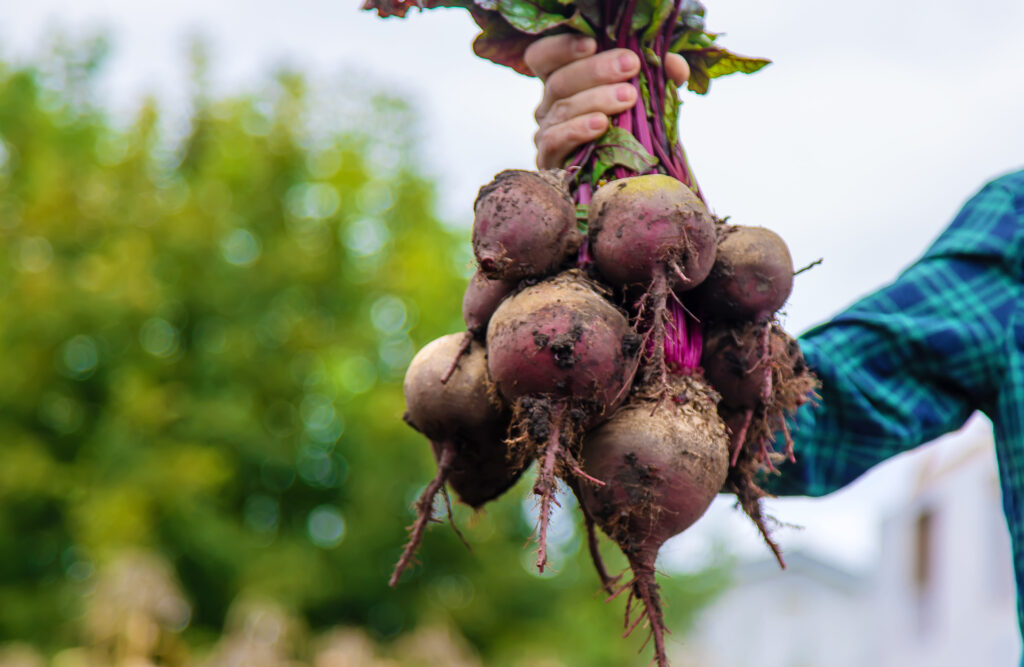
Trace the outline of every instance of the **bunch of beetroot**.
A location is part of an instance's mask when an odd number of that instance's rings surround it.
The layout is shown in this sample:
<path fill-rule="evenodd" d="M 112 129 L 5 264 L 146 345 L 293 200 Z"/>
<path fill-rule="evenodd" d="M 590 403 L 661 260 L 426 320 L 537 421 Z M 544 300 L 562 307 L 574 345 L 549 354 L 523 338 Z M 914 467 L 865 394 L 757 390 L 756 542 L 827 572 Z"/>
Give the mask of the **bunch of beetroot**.
<path fill-rule="evenodd" d="M 654 0 L 554 2 L 434 2 L 468 7 L 485 30 L 476 47 L 506 38 L 498 52 L 506 65 L 537 35 L 569 27 L 596 35 L 600 48 L 625 47 L 640 54 L 644 65 L 634 83 L 640 90 L 636 107 L 617 117 L 607 135 L 580 149 L 561 171 L 503 171 L 481 189 L 474 206 L 473 246 L 478 268 L 463 297 L 466 331 L 431 342 L 412 361 L 405 381 L 406 421 L 430 440 L 439 470 L 417 503 L 418 517 L 391 581 L 396 583 L 420 543 L 436 497 L 448 484 L 461 500 L 475 509 L 506 491 L 532 462 L 537 466 L 532 489 L 538 499 L 537 568 L 547 568 L 546 535 L 559 478 L 577 495 L 587 528 L 589 546 L 603 585 L 613 596 L 628 590 L 627 633 L 646 620 L 654 641 L 656 662 L 666 666 L 665 629 L 654 568 L 659 546 L 697 521 L 719 492 L 732 492 L 783 563 L 762 516 L 757 476 L 794 454 L 785 419 L 812 395 L 816 384 L 795 341 L 778 326 L 776 315 L 792 289 L 794 270 L 785 242 L 767 229 L 726 224 L 709 212 L 676 138 L 679 97 L 660 66 L 670 49 L 684 52 L 698 83 L 729 71 L 752 71 L 766 62 L 735 56 L 713 45 L 715 36 L 703 31 L 703 7 L 693 1 Z M 616 588 L 597 555 L 595 524 L 617 543 L 630 563 L 633 578 Z M 407 0 L 369 0 L 383 14 L 405 14 Z M 713 58 L 732 59 L 732 68 L 714 70 Z M 523 24 L 523 9 L 532 7 L 534 23 Z M 631 621 L 629 611 L 635 599 L 643 606 Z"/>

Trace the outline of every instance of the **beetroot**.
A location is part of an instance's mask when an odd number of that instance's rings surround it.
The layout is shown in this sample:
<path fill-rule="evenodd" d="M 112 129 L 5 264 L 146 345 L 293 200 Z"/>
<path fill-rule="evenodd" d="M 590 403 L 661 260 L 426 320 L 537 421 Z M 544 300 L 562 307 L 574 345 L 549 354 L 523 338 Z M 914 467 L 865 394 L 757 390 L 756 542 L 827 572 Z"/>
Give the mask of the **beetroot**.
<path fill-rule="evenodd" d="M 404 389 L 407 405 L 405 421 L 428 438 L 438 465 L 437 475 L 416 502 L 418 518 L 410 528 L 410 539 L 390 581 L 393 587 L 411 560 L 431 516 L 434 498 L 447 482 L 463 502 L 475 508 L 500 495 L 518 479 L 525 466 L 510 461 L 503 441 L 509 420 L 508 408 L 497 399 L 487 375 L 484 347 L 473 340 L 467 353 L 458 357 L 457 369 L 448 382 L 442 385 L 438 380 L 448 367 L 453 355 L 458 355 L 463 339 L 460 334 L 451 334 L 429 343 L 415 356 L 405 376 Z"/>
<path fill-rule="evenodd" d="M 588 216 L 590 249 L 599 272 L 613 285 L 641 284 L 648 285 L 658 272 L 665 272 L 670 290 L 684 291 L 701 283 L 709 273 L 715 260 L 716 244 L 715 221 L 697 195 L 682 182 L 660 173 L 616 180 L 597 190 L 591 202 Z"/>
<path fill-rule="evenodd" d="M 545 276 L 553 273 L 576 252 L 583 238 L 577 229 L 575 205 L 559 170 L 540 173 L 518 170 L 506 170 L 496 175 L 492 182 L 481 189 L 474 205 L 473 249 L 481 271 L 490 278 L 508 280 Z"/>
<path fill-rule="evenodd" d="M 487 325 L 492 315 L 502 300 L 512 292 L 516 286 L 515 282 L 489 278 L 478 270 L 472 276 L 464 294 L 462 304 L 462 315 L 468 331 L 481 341 L 485 339 Z"/>
<path fill-rule="evenodd" d="M 662 384 L 667 386 L 666 322 L 670 317 L 667 306 L 671 291 L 680 292 L 694 288 L 708 275 L 715 260 L 716 244 L 716 223 L 702 202 L 686 184 L 660 173 L 616 180 L 597 190 L 589 206 L 589 251 L 600 274 L 617 286 L 643 285 L 647 290 L 638 303 L 642 316 L 642 328 L 651 341 L 651 360 L 643 379 L 648 382 L 659 375 Z"/>
<path fill-rule="evenodd" d="M 656 657 L 660 665 L 665 663 L 664 626 L 654 571 L 658 549 L 668 539 L 689 527 L 704 513 L 726 480 L 728 468 L 728 442 L 725 427 L 716 411 L 717 395 L 698 375 L 672 377 L 669 407 L 651 412 L 661 391 L 640 392 L 610 419 L 585 437 L 581 456 L 585 472 L 604 482 L 603 486 L 584 486 L 581 490 L 582 504 L 627 556 L 634 574 L 630 595 L 643 601 L 644 611 L 634 622 L 634 626 L 646 615 L 654 638 Z"/>
<path fill-rule="evenodd" d="M 717 258 L 710 274 L 699 290 L 699 297 L 705 313 L 717 318 L 736 320 L 758 319 L 771 316 L 782 307 L 792 291 L 794 270 L 791 256 L 785 242 L 774 232 L 761 227 L 726 226 L 718 245 Z"/>
<path fill-rule="evenodd" d="M 488 369 L 501 395 L 516 405 L 511 429 L 513 453 L 523 458 L 541 459 L 534 491 L 540 498 L 540 521 L 538 535 L 538 567 L 542 572 L 546 564 L 546 532 L 557 476 L 586 478 L 575 461 L 581 432 L 601 420 L 625 399 L 640 343 L 623 314 L 598 293 L 579 271 L 573 270 L 526 288 L 505 300 L 491 318 L 487 333 Z"/>
<path fill-rule="evenodd" d="M 808 369 L 797 342 L 773 322 L 761 321 L 714 327 L 705 340 L 703 365 L 707 379 L 722 396 L 721 406 L 732 413 L 744 415 L 742 419 L 731 417 L 733 440 L 733 463 L 738 459 L 740 448 L 745 444 L 756 444 L 760 461 L 769 470 L 774 466 L 768 445 L 776 431 L 782 431 L 787 440 L 784 456 L 793 459 L 792 443 L 789 438 L 785 418 L 808 400 L 816 386 L 816 380 Z"/>
<path fill-rule="evenodd" d="M 463 296 L 462 307 L 462 315 L 468 331 L 463 335 L 461 344 L 447 371 L 440 378 L 441 383 L 446 383 L 458 364 L 459 359 L 469 348 L 471 340 L 475 338 L 481 342 L 485 340 L 486 328 L 491 316 L 501 302 L 517 286 L 514 281 L 491 279 L 478 270 L 472 276 Z"/>
<path fill-rule="evenodd" d="M 594 284 L 586 280 L 578 271 L 573 270 L 526 288 L 503 302 L 492 317 L 487 331 L 488 369 L 502 396 L 513 402 L 520 398 L 541 396 L 570 399 L 588 412 L 588 424 L 593 424 L 616 406 L 625 395 L 624 389 L 639 341 L 631 330 L 624 314 L 598 293 Z"/>
<path fill-rule="evenodd" d="M 487 28 L 474 44 L 478 52 L 526 73 L 523 48 L 542 35 L 580 31 L 593 36 L 597 50 L 624 49 L 637 55 L 640 69 L 629 82 L 636 90 L 634 105 L 613 116 L 605 134 L 577 148 L 560 169 L 548 172 L 504 171 L 481 190 L 474 207 L 473 247 L 480 271 L 466 292 L 463 311 L 468 330 L 462 339 L 468 347 L 486 326 L 487 366 L 497 394 L 513 405 L 506 446 L 517 466 L 537 459 L 538 475 L 532 491 L 540 498 L 537 566 L 546 567 L 546 531 L 557 478 L 562 478 L 581 501 L 590 551 L 605 589 L 614 583 L 599 559 L 595 524 L 612 537 L 627 555 L 635 577 L 618 591 L 628 590 L 627 634 L 646 618 L 652 631 L 658 667 L 666 667 L 665 632 L 654 568 L 659 545 L 697 520 L 721 488 L 734 492 L 781 561 L 781 555 L 767 533 L 756 477 L 778 457 L 769 444 L 773 429 L 785 428 L 784 417 L 814 388 L 794 342 L 777 332 L 773 317 L 790 293 L 793 271 L 786 244 L 766 230 L 726 226 L 710 213 L 679 141 L 679 89 L 665 76 L 669 53 L 681 49 L 694 74 L 687 88 L 704 93 L 711 78 L 733 71 L 753 72 L 769 62 L 724 51 L 715 34 L 704 31 L 704 6 L 699 2 L 636 3 L 617 0 L 554 3 L 539 13 L 533 0 L 509 0 L 501 2 L 425 3 L 423 8 L 453 4 L 470 7 L 474 18 Z M 365 0 L 383 14 L 405 15 L 411 0 Z M 450 467 L 451 451 L 439 448 L 439 468 Z M 630 622 L 631 603 L 640 598 L 644 610 Z M 586 239 L 576 229 L 582 217 L 588 222 Z M 577 270 L 552 277 L 574 260 Z M 726 393 L 722 403 L 707 377 Z M 735 444 L 730 467 L 730 434 Z"/>
<path fill-rule="evenodd" d="M 706 378 L 722 396 L 722 404 L 732 408 L 747 409 L 755 408 L 763 401 L 766 391 L 770 392 L 771 373 L 770 366 L 762 351 L 765 326 L 749 323 L 739 327 L 717 327 L 708 332 L 704 339 L 703 366 Z M 768 354 L 784 343 L 775 338 L 770 338 Z"/>
<path fill-rule="evenodd" d="M 707 379 L 723 397 L 718 409 L 729 429 L 731 444 L 731 465 L 726 488 L 737 496 L 740 505 L 755 524 L 782 567 L 784 563 L 779 548 L 770 536 L 761 508 L 761 500 L 766 494 L 754 481 L 761 472 L 775 470 L 775 462 L 785 459 L 794 460 L 793 444 L 785 419 L 809 399 L 818 383 L 807 367 L 797 342 L 770 320 L 713 327 L 705 341 L 704 366 Z M 776 434 L 780 430 L 786 439 L 783 453 L 776 452 L 772 445 Z"/>

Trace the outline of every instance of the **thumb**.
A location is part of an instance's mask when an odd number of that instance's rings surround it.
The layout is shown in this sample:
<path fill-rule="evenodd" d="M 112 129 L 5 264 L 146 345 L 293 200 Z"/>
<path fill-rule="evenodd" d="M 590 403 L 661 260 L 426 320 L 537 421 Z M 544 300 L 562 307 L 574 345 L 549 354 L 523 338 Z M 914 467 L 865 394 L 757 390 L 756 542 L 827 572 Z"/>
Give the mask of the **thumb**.
<path fill-rule="evenodd" d="M 671 80 L 679 87 L 683 86 L 690 77 L 690 69 L 686 60 L 679 54 L 671 53 L 667 55 L 664 66 L 666 73 Z"/>

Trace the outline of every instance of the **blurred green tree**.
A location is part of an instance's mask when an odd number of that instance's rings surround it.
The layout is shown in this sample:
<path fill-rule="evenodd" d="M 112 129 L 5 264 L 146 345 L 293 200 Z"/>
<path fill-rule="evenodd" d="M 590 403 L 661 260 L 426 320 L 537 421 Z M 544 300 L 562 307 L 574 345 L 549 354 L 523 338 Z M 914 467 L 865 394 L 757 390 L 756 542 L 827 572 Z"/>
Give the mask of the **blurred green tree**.
<path fill-rule="evenodd" d="M 80 639 L 81 613 L 95 584 L 95 570 L 130 548 L 162 553 L 172 564 L 193 609 L 184 636 L 197 646 L 213 644 L 229 606 L 241 593 L 275 600 L 316 628 L 355 624 L 384 642 L 427 621 L 450 623 L 468 639 L 488 665 L 524 664 L 545 655 L 568 665 L 618 665 L 647 662 L 636 654 L 643 637 L 620 641 L 623 601 L 601 605 L 574 513 L 557 520 L 552 536 L 557 572 L 543 578 L 530 573 L 528 481 L 475 517 L 464 507 L 455 514 L 474 550 L 470 553 L 446 526 L 430 530 L 415 565 L 394 591 L 385 585 L 413 516 L 409 505 L 434 472 L 427 442 L 402 424 L 401 376 L 415 349 L 437 336 L 460 329 L 459 304 L 470 260 L 466 231 L 446 228 L 433 215 L 435 193 L 415 157 L 416 114 L 405 102 L 349 83 L 334 98 L 308 90 L 302 76 L 282 72 L 257 95 L 215 98 L 199 84 L 188 114 L 162 113 L 152 101 L 143 104 L 128 127 L 118 127 L 97 99 L 104 43 L 61 49 L 36 66 L 0 66 L 0 489 L 0 640 L 23 639 L 51 653 Z M 668 579 L 665 596 L 678 628 L 720 580 L 712 575 Z"/>

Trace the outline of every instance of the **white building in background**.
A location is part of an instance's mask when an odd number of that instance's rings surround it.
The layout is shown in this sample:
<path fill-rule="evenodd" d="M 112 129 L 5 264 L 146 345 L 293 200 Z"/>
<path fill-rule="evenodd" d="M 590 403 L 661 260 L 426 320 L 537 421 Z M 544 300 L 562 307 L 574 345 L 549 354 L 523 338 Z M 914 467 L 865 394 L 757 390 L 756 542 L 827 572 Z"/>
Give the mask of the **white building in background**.
<path fill-rule="evenodd" d="M 783 572 L 774 560 L 764 560 L 737 567 L 731 587 L 702 614 L 693 632 L 675 647 L 680 650 L 671 663 L 694 667 L 862 667 L 868 665 L 869 647 L 863 642 L 868 633 L 868 613 L 865 580 L 800 553 L 793 553 L 786 556 L 787 569 Z"/>
<path fill-rule="evenodd" d="M 993 444 L 990 437 L 924 454 L 919 465 L 916 488 L 908 490 L 907 502 L 887 517 L 883 525 L 880 558 L 869 573 L 849 573 L 802 553 L 787 554 L 787 570 L 782 572 L 772 560 L 738 566 L 733 585 L 701 615 L 692 633 L 675 644 L 675 660 L 690 667 L 846 667 L 869 665 L 880 667 L 1017 667 L 1021 652 L 1009 536 L 1003 517 Z"/>

